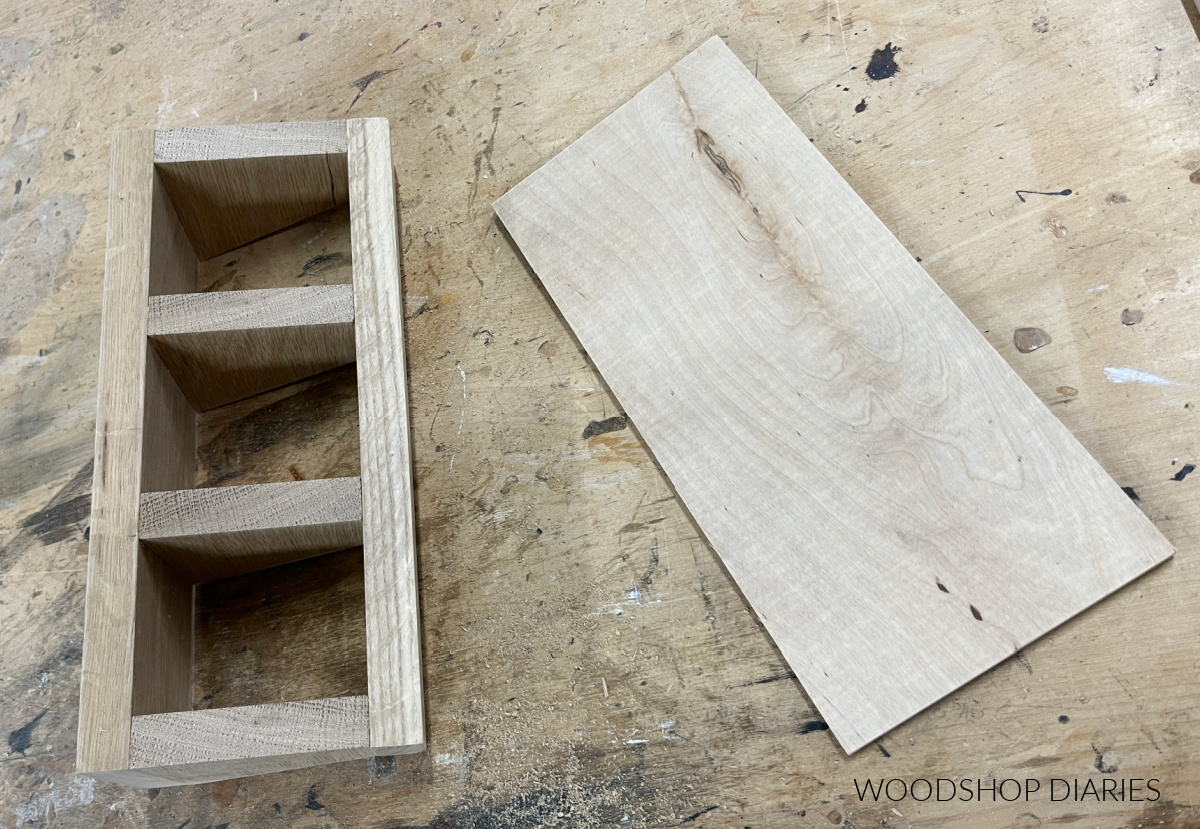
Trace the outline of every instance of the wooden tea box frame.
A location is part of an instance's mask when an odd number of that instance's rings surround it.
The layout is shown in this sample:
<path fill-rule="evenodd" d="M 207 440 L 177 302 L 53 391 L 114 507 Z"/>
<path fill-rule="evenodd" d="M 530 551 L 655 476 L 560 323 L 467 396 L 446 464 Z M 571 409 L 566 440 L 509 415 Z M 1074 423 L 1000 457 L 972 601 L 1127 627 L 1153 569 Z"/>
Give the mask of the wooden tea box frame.
<path fill-rule="evenodd" d="M 117 132 L 113 140 L 77 763 L 77 770 L 105 780 L 148 787 L 198 783 L 361 758 L 422 751 L 425 741 L 397 219 L 388 120 L 370 119 Z M 192 638 L 194 585 L 359 545 L 363 546 L 368 688 L 367 695 L 192 711 Z M 195 489 L 196 413 L 356 360 L 361 462 L 361 477 Z M 197 263 L 348 202 L 351 228 L 352 285 L 197 293 Z"/>

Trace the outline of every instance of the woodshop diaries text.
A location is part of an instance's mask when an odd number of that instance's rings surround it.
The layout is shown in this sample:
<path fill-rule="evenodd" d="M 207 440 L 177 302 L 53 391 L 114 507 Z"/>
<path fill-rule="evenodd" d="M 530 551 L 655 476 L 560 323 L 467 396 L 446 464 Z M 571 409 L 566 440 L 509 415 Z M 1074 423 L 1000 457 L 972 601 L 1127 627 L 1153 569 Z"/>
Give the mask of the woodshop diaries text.
<path fill-rule="evenodd" d="M 1158 787 L 1159 779 L 1105 777 L 1080 779 L 1051 778 L 1045 787 L 1041 780 L 1029 778 L 1022 780 L 1012 778 L 997 780 L 938 778 L 932 782 L 924 777 L 907 781 L 899 778 L 859 781 L 855 778 L 854 785 L 860 802 L 869 800 L 898 802 L 908 799 L 920 802 L 931 801 L 944 802 L 956 799 L 963 802 L 1028 801 L 1032 798 L 1048 798 L 1052 802 L 1073 801 L 1118 802 L 1157 801 L 1161 796 Z"/>

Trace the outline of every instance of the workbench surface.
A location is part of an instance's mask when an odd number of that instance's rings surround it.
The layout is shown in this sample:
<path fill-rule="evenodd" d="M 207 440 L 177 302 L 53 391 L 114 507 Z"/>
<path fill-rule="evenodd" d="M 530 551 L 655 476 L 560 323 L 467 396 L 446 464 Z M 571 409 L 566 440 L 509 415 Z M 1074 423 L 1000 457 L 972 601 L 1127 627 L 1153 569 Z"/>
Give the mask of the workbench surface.
<path fill-rule="evenodd" d="M 881 2 L 461 2 L 411 3 L 311 2 L 159 4 L 129 0 L 8 4 L 0 49 L 0 329 L 0 727 L 9 737 L 0 777 L 0 826 L 339 827 L 728 826 L 1200 826 L 1200 538 L 1197 336 L 1191 327 L 1200 294 L 1200 45 L 1179 0 L 1098 5 L 1077 0 L 912 5 Z M 492 212 L 490 203 L 715 32 L 728 44 L 970 319 L 1175 545 L 1175 558 L 851 757 L 843 753 Z M 148 793 L 73 777 L 111 132 L 121 129 L 347 117 L 390 117 L 401 216 L 428 725 L 428 752 Z M 196 648 L 198 706 L 361 693 L 361 563 L 352 552 L 293 566 L 267 583 L 249 576 L 200 590 Z M 344 368 L 204 416 L 198 481 L 225 484 L 358 474 L 353 368 Z M 204 284 L 220 289 L 347 282 L 351 248 L 343 209 L 204 265 Z M 942 778 L 982 782 L 985 802 L 861 801 L 864 780 Z M 1050 799 L 1050 781 L 1156 779 L 1157 801 Z M 1041 782 L 1030 799 L 992 803 L 987 787 L 1006 778 Z M 1041 328 L 1052 342 L 1025 354 L 1013 345 L 1016 328 Z"/>

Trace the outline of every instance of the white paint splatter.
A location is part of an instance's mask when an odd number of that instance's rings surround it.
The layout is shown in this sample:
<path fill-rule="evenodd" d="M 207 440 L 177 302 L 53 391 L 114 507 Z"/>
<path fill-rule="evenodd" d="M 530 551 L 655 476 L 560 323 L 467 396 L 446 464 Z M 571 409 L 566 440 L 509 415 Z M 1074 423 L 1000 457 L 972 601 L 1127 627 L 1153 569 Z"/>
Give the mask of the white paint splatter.
<path fill-rule="evenodd" d="M 168 77 L 163 79 L 162 84 L 162 93 L 163 97 L 162 102 L 156 106 L 155 111 L 158 116 L 158 126 L 161 127 L 164 121 L 169 115 L 173 109 L 175 102 L 171 97 L 169 88 L 170 78 Z"/>
<path fill-rule="evenodd" d="M 450 754 L 448 753 L 435 755 L 434 760 L 435 764 L 441 766 L 462 766 L 464 763 L 464 757 L 460 754 Z"/>
<path fill-rule="evenodd" d="M 33 798 L 22 807 L 16 808 L 17 825 L 37 823 L 48 818 L 52 807 L 56 814 L 81 806 L 89 805 L 94 799 L 95 778 L 77 775 L 66 786 L 54 789 L 46 793 Z"/>
<path fill-rule="evenodd" d="M 1107 284 L 1100 284 L 1100 285 L 1087 289 L 1086 293 L 1090 294 L 1094 293 L 1103 292 L 1108 290 L 1110 286 Z"/>
<path fill-rule="evenodd" d="M 647 600 L 636 586 L 625 593 L 625 601 L 617 602 L 604 605 L 598 610 L 588 615 L 595 616 L 604 613 L 612 613 L 617 616 L 623 616 L 625 608 L 661 604 L 662 599 Z"/>
<path fill-rule="evenodd" d="M 910 160 L 909 164 L 913 166 L 923 166 L 935 163 L 937 159 L 923 159 L 921 160 Z"/>
<path fill-rule="evenodd" d="M 258 100 L 258 92 L 257 88 L 253 88 L 252 91 L 252 97 L 255 102 Z"/>
<path fill-rule="evenodd" d="M 16 374 L 29 367 L 34 367 L 44 365 L 48 359 L 44 356 L 13 354 L 9 355 L 0 355 L 0 374 Z"/>
<path fill-rule="evenodd" d="M 631 745 L 646 744 L 650 741 L 647 739 L 627 739 L 624 741 L 626 745 Z"/>
<path fill-rule="evenodd" d="M 465 372 L 460 362 L 456 362 L 456 367 L 462 379 L 462 392 L 463 404 L 460 417 L 456 439 L 461 436 L 465 420 L 465 410 L 467 403 L 467 378 Z M 451 456 L 448 472 L 452 472 L 456 453 L 455 451 Z"/>
<path fill-rule="evenodd" d="M 1133 383 L 1162 386 L 1180 385 L 1174 381 L 1132 368 L 1105 367 L 1106 380 L 1115 383 Z"/>
<path fill-rule="evenodd" d="M 674 727 L 676 724 L 676 720 L 668 720 L 659 724 L 659 729 L 664 730 Z"/>

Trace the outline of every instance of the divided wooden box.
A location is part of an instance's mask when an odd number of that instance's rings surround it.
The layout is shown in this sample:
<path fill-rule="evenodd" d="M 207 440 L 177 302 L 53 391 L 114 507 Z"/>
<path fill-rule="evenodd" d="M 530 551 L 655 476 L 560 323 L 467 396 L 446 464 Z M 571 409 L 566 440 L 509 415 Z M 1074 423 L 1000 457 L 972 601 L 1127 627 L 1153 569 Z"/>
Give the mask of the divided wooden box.
<path fill-rule="evenodd" d="M 388 122 L 384 118 L 340 121 L 121 132 L 114 134 L 100 355 L 99 388 L 77 769 L 103 779 L 141 786 L 179 785 L 425 749 L 397 221 Z M 193 625 L 196 585 L 362 545 L 366 636 L 367 695 L 193 710 Z M 357 361 L 361 477 L 196 489 L 197 413 Z M 197 264 L 348 202 L 350 218 L 353 284 L 198 293 Z"/>

